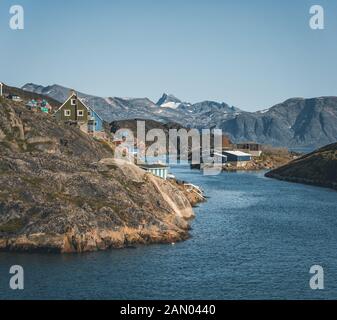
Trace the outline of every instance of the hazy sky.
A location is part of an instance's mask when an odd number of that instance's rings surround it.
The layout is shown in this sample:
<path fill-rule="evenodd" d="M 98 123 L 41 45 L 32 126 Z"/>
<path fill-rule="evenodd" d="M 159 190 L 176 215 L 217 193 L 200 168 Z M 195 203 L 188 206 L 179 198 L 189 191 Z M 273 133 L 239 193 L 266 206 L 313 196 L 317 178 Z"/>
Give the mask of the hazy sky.
<path fill-rule="evenodd" d="M 291 97 L 310 97 L 326 95 L 337 95 L 337 1 L 333 0 L 254 0 L 183 0 L 44 0 L 0 0 L 0 79 L 10 85 L 21 86 L 28 81 L 44 85 L 56 83 L 99 96 L 146 97 L 156 101 L 163 92 L 172 93 L 184 101 L 195 102 L 202 100 L 224 101 L 232 105 L 248 110 L 263 109 Z M 312 4 L 321 4 L 325 10 L 325 31 L 312 31 L 309 26 L 309 9 Z M 25 8 L 25 30 L 15 31 L 9 29 L 9 7 L 19 3 Z"/>

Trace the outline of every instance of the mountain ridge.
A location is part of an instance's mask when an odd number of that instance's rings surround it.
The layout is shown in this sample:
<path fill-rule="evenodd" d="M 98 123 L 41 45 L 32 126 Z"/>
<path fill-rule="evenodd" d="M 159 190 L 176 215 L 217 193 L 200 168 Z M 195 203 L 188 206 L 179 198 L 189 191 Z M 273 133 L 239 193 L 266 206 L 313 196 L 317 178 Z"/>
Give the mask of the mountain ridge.
<path fill-rule="evenodd" d="M 254 141 L 260 143 L 293 148 L 306 148 L 313 149 L 337 141 L 337 97 L 332 96 L 312 98 L 307 99 L 298 97 L 288 99 L 267 109 L 254 112 L 248 112 L 222 102 L 211 101 L 207 100 L 193 104 L 184 102 L 172 95 L 164 93 L 156 104 L 148 98 L 123 98 L 113 97 L 105 98 L 79 93 L 108 123 L 119 120 L 127 120 L 139 118 L 152 120 L 164 123 L 169 122 L 174 122 L 188 128 L 193 127 L 199 129 L 220 128 L 233 142 Z M 27 91 L 38 91 L 56 100 L 64 98 L 70 89 L 57 85 L 45 87 L 33 84 L 27 84 L 21 88 Z"/>

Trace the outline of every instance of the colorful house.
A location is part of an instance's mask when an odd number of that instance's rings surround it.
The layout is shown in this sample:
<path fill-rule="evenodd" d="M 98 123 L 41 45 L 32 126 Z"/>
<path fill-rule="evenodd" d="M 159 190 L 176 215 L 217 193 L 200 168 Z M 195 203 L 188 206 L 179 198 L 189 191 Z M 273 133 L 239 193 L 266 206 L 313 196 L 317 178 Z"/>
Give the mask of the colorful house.
<path fill-rule="evenodd" d="M 81 129 L 87 133 L 93 133 L 103 131 L 103 119 L 90 107 L 86 105 L 82 98 L 81 100 L 75 91 L 71 91 L 70 95 L 60 108 L 55 112 L 56 119 L 62 121 L 71 123 L 75 123 L 79 125 Z"/>
<path fill-rule="evenodd" d="M 91 107 L 88 107 L 90 111 L 88 123 L 88 131 L 91 132 L 98 132 L 103 131 L 103 126 L 104 120 L 100 117 L 98 113 L 94 111 Z"/>
<path fill-rule="evenodd" d="M 32 110 L 37 110 L 38 106 L 38 104 L 36 100 L 34 99 L 30 100 L 26 103 L 26 105 L 27 109 Z"/>
<path fill-rule="evenodd" d="M 42 99 L 34 100 L 36 99 L 31 99 L 26 103 L 26 107 L 30 110 L 34 111 L 38 111 L 39 110 L 44 113 L 48 113 L 51 112 L 52 108 L 46 100 Z"/>
<path fill-rule="evenodd" d="M 49 113 L 52 109 L 52 108 L 47 101 L 43 99 L 44 100 L 38 101 L 38 102 L 40 110 L 45 113 Z"/>

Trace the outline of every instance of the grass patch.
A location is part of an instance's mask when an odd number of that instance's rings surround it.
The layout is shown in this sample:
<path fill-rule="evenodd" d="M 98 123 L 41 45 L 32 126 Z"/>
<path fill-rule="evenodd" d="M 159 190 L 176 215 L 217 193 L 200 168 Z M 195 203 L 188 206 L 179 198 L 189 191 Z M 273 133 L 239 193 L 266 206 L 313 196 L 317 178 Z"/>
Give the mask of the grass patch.
<path fill-rule="evenodd" d="M 7 233 L 15 233 L 21 230 L 24 226 L 23 220 L 19 218 L 16 218 L 11 220 L 1 225 L 0 226 L 0 232 Z"/>
<path fill-rule="evenodd" d="M 1 161 L 0 162 L 0 174 L 3 173 L 5 173 L 9 171 L 9 166 L 5 163 Z"/>
<path fill-rule="evenodd" d="M 113 203 L 106 200 L 105 199 L 88 197 L 72 196 L 60 193 L 55 193 L 51 194 L 47 194 L 47 199 L 50 201 L 61 201 L 65 203 L 71 204 L 77 207 L 82 207 L 85 203 L 89 206 L 94 210 L 98 211 L 104 207 L 108 207 L 112 208 L 115 212 L 120 212 L 121 208 L 120 208 Z"/>
<path fill-rule="evenodd" d="M 29 177 L 25 176 L 27 177 L 21 177 L 22 180 L 27 183 L 34 187 L 40 187 L 45 183 L 44 179 L 36 177 Z"/>
<path fill-rule="evenodd" d="M 100 143 L 105 150 L 112 153 L 112 154 L 114 153 L 114 149 L 113 148 L 110 144 L 105 141 L 103 141 L 99 140 L 98 142 Z"/>

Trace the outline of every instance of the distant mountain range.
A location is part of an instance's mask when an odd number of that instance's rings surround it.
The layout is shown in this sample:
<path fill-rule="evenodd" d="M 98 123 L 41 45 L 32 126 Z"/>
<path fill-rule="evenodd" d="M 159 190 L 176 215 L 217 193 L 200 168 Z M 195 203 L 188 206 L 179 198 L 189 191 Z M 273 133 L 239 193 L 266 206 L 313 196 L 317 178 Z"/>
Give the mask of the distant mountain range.
<path fill-rule="evenodd" d="M 225 103 L 210 101 L 205 101 L 198 103 L 193 103 L 184 102 L 173 95 L 163 94 L 156 104 L 147 98 L 129 98 L 109 97 L 105 98 L 79 93 L 82 98 L 89 104 L 108 122 L 138 118 L 158 121 L 163 123 L 172 122 L 178 123 L 185 127 L 204 128 L 221 128 L 234 142 L 253 141 L 261 143 L 294 148 L 315 148 L 337 141 L 337 97 L 324 97 L 308 99 L 298 98 L 290 99 L 267 110 L 255 112 L 246 112 Z M 68 97 L 70 88 L 54 85 L 45 87 L 30 83 L 22 87 L 23 90 L 48 96 L 62 103 Z"/>

